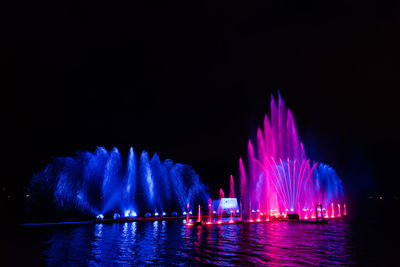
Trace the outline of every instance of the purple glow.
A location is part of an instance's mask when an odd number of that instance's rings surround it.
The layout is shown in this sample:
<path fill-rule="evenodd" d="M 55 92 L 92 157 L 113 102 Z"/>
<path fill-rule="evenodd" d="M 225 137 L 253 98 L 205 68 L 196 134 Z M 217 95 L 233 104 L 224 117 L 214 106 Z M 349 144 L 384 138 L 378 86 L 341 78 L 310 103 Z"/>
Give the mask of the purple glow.
<path fill-rule="evenodd" d="M 235 198 L 235 193 L 234 184 L 234 180 L 232 175 L 230 175 L 230 189 L 229 198 Z"/>
<path fill-rule="evenodd" d="M 271 96 L 271 116 L 265 115 L 263 129 L 257 128 L 256 142 L 248 141 L 247 166 L 240 157 L 239 161 L 239 177 L 241 200 L 244 209 L 251 219 L 251 211 L 257 210 L 274 217 L 287 216 L 288 211 L 299 214 L 301 218 L 311 217 L 316 204 L 321 204 L 325 207 L 331 207 L 331 217 L 340 216 L 339 208 L 335 212 L 335 207 L 339 207 L 344 200 L 342 182 L 333 169 L 328 165 L 316 162 L 311 163 L 299 138 L 291 110 L 286 108 L 282 98 L 278 94 L 278 102 Z"/>

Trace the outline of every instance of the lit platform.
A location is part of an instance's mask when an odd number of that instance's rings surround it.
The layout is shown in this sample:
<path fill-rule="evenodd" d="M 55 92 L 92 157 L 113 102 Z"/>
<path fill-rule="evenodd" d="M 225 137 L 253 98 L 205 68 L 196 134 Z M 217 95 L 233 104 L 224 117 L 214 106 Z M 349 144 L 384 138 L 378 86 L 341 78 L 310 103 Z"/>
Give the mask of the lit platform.
<path fill-rule="evenodd" d="M 175 217 L 155 217 L 141 218 L 125 217 L 118 219 L 97 219 L 93 221 L 93 222 L 97 224 L 108 223 L 123 223 L 127 222 L 146 221 L 154 221 L 173 220 L 182 220 L 186 219 L 186 216 L 179 216 Z M 195 218 L 196 220 L 197 216 L 190 216 L 189 218 L 194 220 Z"/>
<path fill-rule="evenodd" d="M 244 222 L 241 220 L 230 220 L 228 221 L 212 221 L 214 222 L 204 221 L 201 222 L 195 221 L 185 225 L 189 226 L 202 226 L 219 225 L 236 224 L 240 224 Z"/>
<path fill-rule="evenodd" d="M 188 226 L 204 226 L 215 225 L 238 224 L 255 224 L 277 222 L 287 222 L 302 223 L 321 224 L 325 224 L 333 220 L 343 220 L 348 216 L 344 216 L 333 218 L 324 218 L 323 222 L 322 220 L 317 221 L 314 219 L 310 219 L 306 220 L 302 219 L 298 220 L 288 219 L 275 219 L 267 221 L 268 220 L 242 220 L 238 217 L 235 217 L 231 220 L 226 220 L 230 217 L 226 216 L 222 216 L 223 220 L 217 220 L 210 223 L 207 221 L 197 222 L 198 216 L 190 216 L 191 222 Z M 97 219 L 89 221 L 80 221 L 58 222 L 31 223 L 22 224 L 22 226 L 40 226 L 61 225 L 84 224 L 108 224 L 115 223 L 138 222 L 154 221 L 181 220 L 185 220 L 187 216 L 178 216 L 176 217 L 160 217 L 140 218 L 136 218 L 128 217 L 117 219 L 102 219 L 104 220 Z M 221 219 L 221 217 L 213 216 L 213 219 Z"/>

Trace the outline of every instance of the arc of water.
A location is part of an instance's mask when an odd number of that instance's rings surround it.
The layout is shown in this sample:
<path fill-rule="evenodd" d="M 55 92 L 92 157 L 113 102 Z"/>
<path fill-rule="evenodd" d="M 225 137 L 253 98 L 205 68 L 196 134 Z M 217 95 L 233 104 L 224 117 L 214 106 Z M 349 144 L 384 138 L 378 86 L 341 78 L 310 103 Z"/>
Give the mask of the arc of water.
<path fill-rule="evenodd" d="M 298 195 L 300 195 L 300 193 L 304 190 L 303 185 L 304 176 L 307 170 L 307 166 L 309 166 L 308 163 L 309 165 L 309 160 L 307 160 L 304 165 L 303 167 L 303 171 L 300 176 L 300 178 L 298 182 Z M 297 201 L 301 200 L 300 199 L 299 197 Z"/>
<path fill-rule="evenodd" d="M 285 186 L 285 190 L 286 190 L 288 197 L 289 195 L 288 199 L 289 201 L 290 197 L 290 193 L 288 189 L 288 183 L 285 170 L 283 163 L 281 158 L 279 158 L 279 160 L 281 164 L 283 171 L 284 179 L 286 188 Z M 292 204 L 291 202 L 290 205 Z M 286 208 L 288 208 L 287 206 Z"/>
<path fill-rule="evenodd" d="M 290 196 L 290 200 L 292 204 L 294 203 L 293 198 L 292 183 L 292 179 L 291 175 L 290 168 L 289 158 L 287 158 L 287 166 L 288 172 L 289 182 Z"/>
<path fill-rule="evenodd" d="M 273 164 L 270 163 L 270 165 L 272 169 L 275 173 L 275 181 L 278 182 L 279 182 L 279 187 L 281 195 L 286 206 L 287 206 L 287 196 L 283 187 L 283 183 L 282 178 L 279 171 L 277 167 L 277 165 L 274 158 L 272 156 L 271 159 L 273 162 Z M 279 192 L 278 189 L 277 192 Z M 276 184 L 275 182 L 274 184 Z"/>
<path fill-rule="evenodd" d="M 316 162 L 313 166 L 309 172 L 305 182 L 305 185 L 307 185 L 307 181 L 308 182 L 311 175 L 314 169 L 316 168 L 319 163 L 320 162 Z M 304 191 L 303 189 L 300 193 L 299 203 L 301 201 L 304 193 Z"/>

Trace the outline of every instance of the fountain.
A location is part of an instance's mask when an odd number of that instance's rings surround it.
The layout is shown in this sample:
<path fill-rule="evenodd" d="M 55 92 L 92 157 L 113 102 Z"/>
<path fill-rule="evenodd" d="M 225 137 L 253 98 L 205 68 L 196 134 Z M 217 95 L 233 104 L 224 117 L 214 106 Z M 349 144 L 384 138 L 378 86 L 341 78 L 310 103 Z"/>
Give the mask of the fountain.
<path fill-rule="evenodd" d="M 258 127 L 255 141 L 249 140 L 247 147 L 248 151 L 246 160 L 239 158 L 239 174 L 240 204 L 236 200 L 234 176 L 230 175 L 229 199 L 225 197 L 222 187 L 219 191 L 219 201 L 217 212 L 213 211 L 212 202 L 207 192 L 207 187 L 201 183 L 199 177 L 189 165 L 175 164 L 169 158 L 162 162 L 156 153 L 150 158 L 147 152 L 143 151 L 137 159 L 134 149 L 130 147 L 126 162 L 117 148 L 108 151 L 100 146 L 95 152 L 79 152 L 73 157 L 58 157 L 41 172 L 34 175 L 29 192 L 34 203 L 38 195 L 42 201 L 53 202 L 57 211 L 61 213 L 72 211 L 91 216 L 103 221 L 104 216 L 113 216 L 116 221 L 125 218 L 143 217 L 164 218 L 168 213 L 177 218 L 179 213 L 185 215 L 188 226 L 194 223 L 189 219 L 193 212 L 188 207 L 198 204 L 199 210 L 197 223 L 201 223 L 201 204 L 208 205 L 209 214 L 207 224 L 212 224 L 212 214 L 217 213 L 217 224 L 222 224 L 223 216 L 230 217 L 230 223 L 236 215 L 240 211 L 240 221 L 259 222 L 285 218 L 314 219 L 319 216 L 316 206 L 320 207 L 320 217 L 333 218 L 347 215 L 342 182 L 332 167 L 322 163 L 314 162 L 307 158 L 305 150 L 296 129 L 293 114 L 285 105 L 279 93 L 277 101 L 271 96 L 271 115 L 265 115 L 262 129 Z"/>
<path fill-rule="evenodd" d="M 190 217 L 189 213 L 190 214 L 189 208 L 190 206 L 188 202 L 187 206 L 186 217 L 186 222 L 185 220 L 187 226 L 192 225 L 192 222 L 190 221 Z"/>
<path fill-rule="evenodd" d="M 56 210 L 60 213 L 73 211 L 78 214 L 102 218 L 116 214 L 126 217 L 147 216 L 153 215 L 163 217 L 168 213 L 178 210 L 183 212 L 187 203 L 198 204 L 206 204 L 209 197 L 207 187 L 203 185 L 195 171 L 188 165 L 176 163 L 169 159 L 162 162 L 156 153 L 150 160 L 147 151 L 142 151 L 138 161 L 133 148 L 130 149 L 125 163 L 117 147 L 108 152 L 105 148 L 99 147 L 94 153 L 88 152 L 79 152 L 73 157 L 58 157 L 41 172 L 34 175 L 30 189 L 33 201 L 40 197 L 41 201 L 37 200 L 35 204 L 43 204 L 43 202 L 54 202 Z"/>
<path fill-rule="evenodd" d="M 201 206 L 199 203 L 198 208 L 198 222 L 201 222 Z"/>
<path fill-rule="evenodd" d="M 285 217 L 289 214 L 297 214 L 303 219 L 307 218 L 314 207 L 314 203 L 321 204 L 326 208 L 331 207 L 331 217 L 341 216 L 339 208 L 335 212 L 335 203 L 338 208 L 344 202 L 343 185 L 333 168 L 323 163 L 313 162 L 308 159 L 303 145 L 299 138 L 291 110 L 287 109 L 279 93 L 277 103 L 271 95 L 271 116 L 265 115 L 263 129 L 258 128 L 255 142 L 248 140 L 247 165 L 241 157 L 239 161 L 239 179 L 241 204 L 244 210 L 244 214 L 248 214 L 248 220 L 253 221 L 252 209 L 259 209 L 256 221 L 260 220 L 260 213 L 267 214 L 267 218 L 274 217 Z M 328 209 L 324 209 L 326 215 Z"/>
<path fill-rule="evenodd" d="M 208 200 L 208 207 L 209 211 L 208 220 L 207 224 L 211 224 L 212 222 L 212 210 L 213 212 L 212 201 L 210 197 Z"/>
<path fill-rule="evenodd" d="M 230 187 L 229 198 L 235 198 L 235 191 L 234 184 L 234 180 L 232 175 L 230 175 Z M 233 216 L 237 217 L 236 216 L 236 209 L 233 209 Z"/>
<path fill-rule="evenodd" d="M 230 187 L 229 198 L 235 198 L 235 193 L 234 184 L 234 180 L 232 175 L 230 175 Z"/>

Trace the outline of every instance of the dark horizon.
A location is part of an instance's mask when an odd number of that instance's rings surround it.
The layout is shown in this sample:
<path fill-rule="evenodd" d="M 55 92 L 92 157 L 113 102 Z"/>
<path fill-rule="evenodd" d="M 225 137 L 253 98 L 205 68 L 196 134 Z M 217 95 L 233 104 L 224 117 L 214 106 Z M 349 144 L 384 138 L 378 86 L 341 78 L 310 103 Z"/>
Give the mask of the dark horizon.
<path fill-rule="evenodd" d="M 297 127 L 309 158 L 331 165 L 343 180 L 347 197 L 365 199 L 370 194 L 381 194 L 386 198 L 398 197 L 400 182 L 395 177 L 399 146 L 399 123 L 396 92 L 399 87 L 399 8 L 397 3 L 360 2 L 352 1 L 347 3 L 303 5 L 284 3 L 265 3 L 261 6 L 220 5 L 194 6 L 174 4 L 155 7 L 133 5 L 125 8 L 109 5 L 82 3 L 53 3 L 45 8 L 29 2 L 21 10 L 5 15 L 11 25 L 2 37 L 2 87 L 4 91 L 1 113 L 3 124 L 4 147 L 2 155 L 3 169 L 0 182 L 3 203 L 7 203 L 8 194 L 15 200 L 26 189 L 33 174 L 42 170 L 56 156 L 73 156 L 76 151 L 94 151 L 97 146 L 116 147 L 125 155 L 131 145 L 138 151 L 144 150 L 178 162 L 190 164 L 210 188 L 211 196 L 216 197 L 220 187 L 228 191 L 229 175 L 237 176 L 238 158 L 246 156 L 246 145 L 249 138 L 253 139 L 265 113 L 269 113 L 270 95 L 279 91 L 294 115 Z"/>

